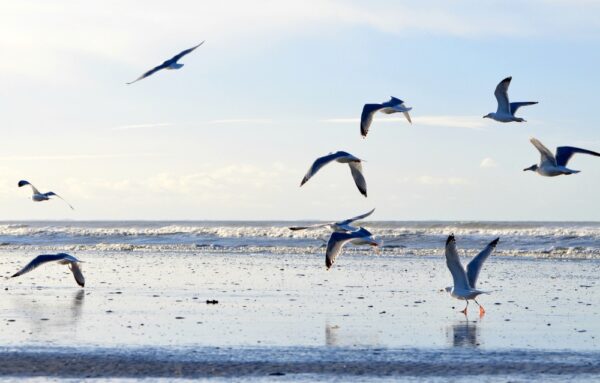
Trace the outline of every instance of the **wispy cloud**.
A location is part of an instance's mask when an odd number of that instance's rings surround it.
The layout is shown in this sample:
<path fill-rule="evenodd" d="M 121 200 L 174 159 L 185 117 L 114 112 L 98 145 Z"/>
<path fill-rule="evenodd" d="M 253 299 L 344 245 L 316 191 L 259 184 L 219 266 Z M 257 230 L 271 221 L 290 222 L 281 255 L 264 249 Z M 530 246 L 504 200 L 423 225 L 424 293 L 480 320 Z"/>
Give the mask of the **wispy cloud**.
<path fill-rule="evenodd" d="M 168 127 L 174 125 L 171 123 L 146 123 L 144 124 L 140 124 L 124 125 L 113 127 L 112 130 L 125 130 L 144 129 L 157 128 Z"/>
<path fill-rule="evenodd" d="M 235 118 L 233 119 L 219 119 L 208 121 L 209 124 L 240 124 L 244 123 L 249 124 L 269 124 L 273 123 L 273 120 L 265 118 Z"/>
<path fill-rule="evenodd" d="M 483 130 L 486 125 L 481 116 L 473 116 L 439 115 L 437 116 L 434 115 L 430 116 L 412 116 L 413 125 L 422 125 L 436 127 L 461 128 L 479 130 Z M 350 124 L 350 123 L 357 124 L 360 122 L 360 118 L 331 118 L 321 120 L 321 122 L 329 123 Z M 377 119 L 376 123 L 386 123 L 406 121 L 405 117 L 385 117 Z"/>
<path fill-rule="evenodd" d="M 498 166 L 497 162 L 493 159 L 489 157 L 486 157 L 481 161 L 480 166 L 482 168 L 494 168 Z"/>
<path fill-rule="evenodd" d="M 6 156 L 0 157 L 0 161 L 27 161 L 50 160 L 69 160 L 102 159 L 136 158 L 143 157 L 156 157 L 161 156 L 161 154 L 149 153 L 139 153 L 135 154 L 77 154 L 55 155 L 42 155 L 28 156 L 24 155 Z"/>

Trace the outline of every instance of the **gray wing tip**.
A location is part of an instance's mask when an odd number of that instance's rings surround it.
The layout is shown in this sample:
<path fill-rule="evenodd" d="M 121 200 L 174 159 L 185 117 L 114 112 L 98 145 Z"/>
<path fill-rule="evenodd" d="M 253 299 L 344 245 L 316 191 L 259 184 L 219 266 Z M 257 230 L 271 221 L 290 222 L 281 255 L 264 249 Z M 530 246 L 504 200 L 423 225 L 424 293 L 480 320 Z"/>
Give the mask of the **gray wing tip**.
<path fill-rule="evenodd" d="M 446 241 L 446 246 L 447 246 L 451 243 L 455 242 L 455 237 L 453 233 L 449 235 Z"/>

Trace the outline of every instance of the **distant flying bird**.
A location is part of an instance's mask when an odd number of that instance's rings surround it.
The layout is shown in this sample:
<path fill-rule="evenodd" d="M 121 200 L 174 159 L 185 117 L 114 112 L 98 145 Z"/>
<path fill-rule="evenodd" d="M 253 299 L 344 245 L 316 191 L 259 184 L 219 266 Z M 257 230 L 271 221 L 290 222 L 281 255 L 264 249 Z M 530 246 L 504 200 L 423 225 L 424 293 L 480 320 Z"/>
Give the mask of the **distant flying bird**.
<path fill-rule="evenodd" d="M 170 59 L 165 61 L 161 64 L 150 70 L 141 75 L 140 77 L 133 81 L 126 83 L 129 85 L 148 77 L 157 72 L 163 69 L 174 70 L 179 69 L 185 65 L 177 62 L 177 61 L 193 51 L 204 43 L 203 40 L 201 43 L 189 49 L 187 49 L 174 56 Z"/>
<path fill-rule="evenodd" d="M 358 231 L 360 228 L 350 225 L 354 222 L 365 218 L 371 215 L 376 209 L 372 209 L 372 210 L 366 213 L 357 216 L 352 218 L 337 222 L 333 222 L 323 223 L 307 226 L 299 226 L 289 227 L 289 229 L 293 231 L 306 230 L 314 229 L 324 227 L 328 227 L 335 232 L 351 232 Z"/>
<path fill-rule="evenodd" d="M 18 187 L 22 187 L 26 185 L 29 185 L 32 189 L 33 194 L 32 195 L 32 200 L 36 202 L 38 202 L 50 200 L 50 196 L 51 198 L 53 196 L 61 199 L 73 210 L 74 210 L 73 206 L 69 204 L 66 200 L 57 194 L 51 191 L 46 193 L 41 193 L 37 188 L 27 181 L 26 180 L 22 180 L 18 182 Z"/>
<path fill-rule="evenodd" d="M 523 118 L 515 117 L 515 114 L 520 107 L 524 106 L 537 104 L 539 102 L 517 102 L 509 103 L 508 88 L 513 77 L 507 77 L 498 84 L 495 90 L 494 94 L 497 100 L 498 104 L 497 112 L 488 114 L 482 117 L 485 118 L 490 118 L 499 122 L 526 122 Z"/>
<path fill-rule="evenodd" d="M 600 153 L 594 152 L 589 150 L 567 146 L 557 147 L 556 152 L 556 156 L 552 154 L 549 149 L 544 146 L 540 141 L 535 138 L 531 138 L 530 142 L 537 148 L 541 155 L 540 165 L 535 164 L 527 168 L 523 169 L 523 171 L 533 171 L 543 176 L 551 177 L 561 175 L 567 175 L 579 173 L 580 171 L 567 168 L 566 165 L 573 155 L 577 153 L 587 154 L 595 156 L 600 156 Z"/>
<path fill-rule="evenodd" d="M 404 101 L 401 100 L 392 96 L 390 100 L 386 102 L 379 104 L 365 104 L 361 116 L 361 135 L 365 138 L 369 132 L 369 128 L 372 122 L 374 114 L 378 111 L 388 114 L 402 112 L 410 124 L 412 122 L 410 116 L 408 112 L 413 108 L 404 106 Z"/>
<path fill-rule="evenodd" d="M 324 166 L 332 161 L 336 161 L 340 163 L 346 163 L 350 166 L 351 173 L 357 187 L 362 194 L 367 198 L 367 187 L 366 182 L 362 173 L 362 165 L 360 159 L 344 151 L 340 151 L 321 157 L 316 160 L 309 169 L 301 182 L 300 186 L 304 185 L 308 180 Z"/>
<path fill-rule="evenodd" d="M 46 263 L 56 261 L 60 264 L 68 265 L 76 281 L 79 286 L 84 287 L 85 283 L 84 277 L 78 264 L 82 262 L 73 256 L 65 253 L 60 253 L 58 254 L 54 254 L 40 255 L 36 257 L 23 268 L 12 276 L 11 278 L 17 277 L 21 275 L 25 274 L 33 270 L 39 266 Z"/>
<path fill-rule="evenodd" d="M 446 291 L 450 293 L 453 298 L 466 301 L 466 306 L 462 311 L 466 316 L 469 300 L 474 300 L 479 307 L 480 315 L 483 315 L 485 312 L 484 308 L 476 301 L 476 297 L 486 292 L 476 289 L 476 284 L 480 271 L 485 260 L 491 255 L 499 241 L 499 237 L 491 242 L 476 256 L 468 263 L 466 272 L 461 263 L 457 252 L 454 235 L 452 234 L 447 239 L 445 249 L 446 264 L 452 275 L 453 281 L 453 287 L 446 287 Z"/>
<path fill-rule="evenodd" d="M 382 243 L 374 238 L 370 232 L 361 226 L 357 231 L 349 232 L 336 232 L 332 233 L 327 244 L 326 255 L 326 265 L 327 269 L 331 268 L 339 254 L 341 253 L 343 246 L 349 242 L 351 242 L 356 245 L 361 245 L 380 246 Z"/>

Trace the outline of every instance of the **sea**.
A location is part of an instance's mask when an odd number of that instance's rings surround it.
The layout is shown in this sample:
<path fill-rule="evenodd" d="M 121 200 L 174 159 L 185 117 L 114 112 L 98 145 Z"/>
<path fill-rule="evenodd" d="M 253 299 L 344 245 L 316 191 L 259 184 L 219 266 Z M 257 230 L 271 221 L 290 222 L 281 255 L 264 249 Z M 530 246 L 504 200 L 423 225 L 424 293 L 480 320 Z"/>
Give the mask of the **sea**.
<path fill-rule="evenodd" d="M 321 253 L 326 244 L 331 231 L 327 228 L 299 231 L 288 230 L 290 226 L 315 224 L 320 222 L 310 221 L 97 221 L 55 221 L 15 222 L 5 221 L 0 223 L 0 250 L 51 251 L 67 251 L 158 252 L 162 251 L 196 253 L 261 254 L 302 254 Z M 384 242 L 378 254 L 389 256 L 401 256 L 438 255 L 443 251 L 445 240 L 450 233 L 456 235 L 458 248 L 468 255 L 474 254 L 492 240 L 499 237 L 500 241 L 494 255 L 513 257 L 535 257 L 565 259 L 600 259 L 600 222 L 533 222 L 421 221 L 369 221 L 361 224 Z M 346 253 L 373 253 L 371 248 L 347 246 Z"/>

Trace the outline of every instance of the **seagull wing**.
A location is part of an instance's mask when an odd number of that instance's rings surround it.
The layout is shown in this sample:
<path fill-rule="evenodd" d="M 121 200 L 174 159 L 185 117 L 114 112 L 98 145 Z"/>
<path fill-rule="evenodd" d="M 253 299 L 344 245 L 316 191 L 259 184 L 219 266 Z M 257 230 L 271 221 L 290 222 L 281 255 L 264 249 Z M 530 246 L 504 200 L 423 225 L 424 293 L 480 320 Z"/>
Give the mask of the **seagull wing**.
<path fill-rule="evenodd" d="M 600 156 L 600 153 L 584 149 L 573 147 L 565 146 L 556 148 L 556 162 L 558 166 L 566 166 L 568 162 L 574 154 L 578 153 L 587 154 L 595 156 Z"/>
<path fill-rule="evenodd" d="M 343 157 L 347 155 L 347 153 L 341 152 L 336 152 L 316 159 L 309 169 L 301 182 L 300 187 L 304 184 L 325 165 L 337 159 L 338 158 Z"/>
<path fill-rule="evenodd" d="M 361 118 L 361 136 L 366 137 L 369 131 L 369 129 L 373 119 L 373 115 L 379 110 L 383 108 L 382 104 L 365 104 L 362 111 Z"/>
<path fill-rule="evenodd" d="M 540 141 L 535 138 L 531 137 L 530 142 L 537 148 L 541 155 L 541 165 L 545 162 L 550 162 L 553 166 L 557 166 L 557 162 L 554 156 L 550 150 L 543 145 Z"/>
<path fill-rule="evenodd" d="M 331 235 L 327 244 L 326 255 L 326 265 L 327 269 L 331 268 L 342 249 L 345 244 L 355 238 L 354 233 L 349 233 L 335 232 L 331 234 Z"/>
<path fill-rule="evenodd" d="M 403 113 L 404 115 L 408 121 L 408 122 L 412 124 L 412 121 L 408 111 L 404 111 Z"/>
<path fill-rule="evenodd" d="M 350 224 L 356 221 L 366 218 L 372 214 L 375 210 L 376 209 L 372 209 L 372 210 L 366 213 L 347 219 L 338 223 L 336 223 L 340 226 L 345 226 Z"/>
<path fill-rule="evenodd" d="M 27 273 L 33 270 L 42 264 L 54 261 L 62 261 L 66 259 L 71 259 L 77 261 L 77 259 L 67 254 L 62 253 L 58 254 L 50 254 L 40 255 L 36 257 L 31 261 L 24 267 L 19 271 L 11 277 L 16 277 Z"/>
<path fill-rule="evenodd" d="M 82 272 L 80 266 L 79 268 L 78 262 L 70 262 L 69 267 L 76 281 L 79 286 L 84 287 L 85 285 L 85 279 Z"/>
<path fill-rule="evenodd" d="M 523 106 L 538 104 L 538 102 L 512 102 L 514 103 L 510 103 L 510 113 L 514 116 L 518 109 Z"/>
<path fill-rule="evenodd" d="M 59 195 L 53 192 L 49 192 L 42 194 L 45 195 L 47 197 L 55 196 L 55 197 L 59 198 L 65 202 L 73 211 L 74 209 L 74 207 L 70 204 L 63 198 Z"/>
<path fill-rule="evenodd" d="M 510 114 L 510 107 L 508 94 L 508 90 L 512 77 L 507 77 L 498 84 L 495 90 L 494 94 L 497 100 L 498 104 L 497 113 L 506 114 Z"/>
<path fill-rule="evenodd" d="M 201 43 L 191 48 L 187 49 L 172 57 L 169 61 L 169 62 L 173 63 L 178 61 L 180 59 L 186 55 L 190 53 L 200 46 L 205 42 L 203 40 Z"/>
<path fill-rule="evenodd" d="M 304 226 L 297 226 L 289 227 L 289 229 L 293 231 L 305 230 L 318 229 L 316 228 L 326 227 L 331 225 L 331 223 L 322 223 L 324 224 L 319 224 Z"/>
<path fill-rule="evenodd" d="M 26 185 L 29 185 L 32 189 L 33 194 L 41 194 L 37 188 L 27 181 L 26 180 L 22 180 L 18 182 L 18 187 L 22 187 Z"/>
<path fill-rule="evenodd" d="M 155 73 L 167 67 L 168 67 L 168 61 L 167 61 L 146 72 L 139 77 L 133 81 L 126 83 L 127 85 L 132 84 L 145 78 L 150 76 Z"/>
<path fill-rule="evenodd" d="M 491 242 L 476 256 L 468 263 L 467 268 L 467 276 L 469 284 L 472 288 L 475 288 L 479 273 L 485 260 L 489 257 L 494 250 L 499 241 L 499 238 L 497 238 Z"/>
<path fill-rule="evenodd" d="M 461 289 L 469 290 L 470 288 L 466 273 L 461 263 L 457 252 L 455 240 L 454 235 L 450 235 L 446 242 L 445 252 L 446 262 L 447 266 L 451 273 L 453 278 L 454 287 Z"/>
<path fill-rule="evenodd" d="M 348 163 L 349 167 L 350 167 L 351 173 L 356 185 L 359 190 L 361 194 L 367 197 L 367 188 L 366 181 L 362 173 L 362 165 L 360 161 L 353 161 Z"/>

